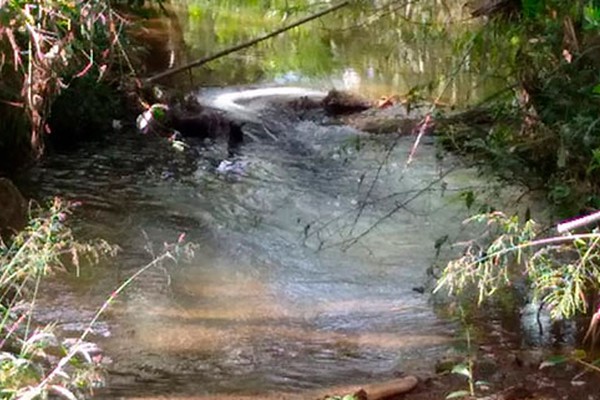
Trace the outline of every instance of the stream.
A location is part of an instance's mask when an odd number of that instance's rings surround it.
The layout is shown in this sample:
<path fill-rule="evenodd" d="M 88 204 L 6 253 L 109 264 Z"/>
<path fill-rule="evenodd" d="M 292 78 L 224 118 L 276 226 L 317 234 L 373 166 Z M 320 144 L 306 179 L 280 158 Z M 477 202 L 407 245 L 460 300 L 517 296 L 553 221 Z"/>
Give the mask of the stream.
<path fill-rule="evenodd" d="M 120 283 L 159 254 L 164 243 L 174 243 L 182 233 L 197 246 L 192 261 L 150 269 L 127 289 L 94 328 L 92 338 L 102 349 L 108 372 L 107 385 L 97 396 L 108 398 L 205 396 L 210 397 L 245 395 L 260 398 L 279 393 L 304 393 L 333 386 L 389 378 L 399 374 L 427 372 L 454 346 L 458 326 L 435 313 L 428 294 L 428 270 L 436 261 L 435 241 L 443 236 L 458 237 L 466 210 L 460 192 L 477 190 L 490 184 L 449 155 L 442 155 L 430 138 L 420 145 L 411 165 L 406 166 L 414 137 L 370 136 L 349 127 L 298 118 L 274 101 L 282 96 L 314 95 L 359 76 L 363 92 L 374 96 L 398 89 L 412 80 L 407 72 L 402 81 L 390 77 L 397 63 L 368 65 L 366 58 L 350 59 L 356 34 L 319 41 L 319 46 L 329 44 L 331 52 L 318 73 L 305 64 L 289 67 L 282 52 L 292 43 L 309 43 L 298 31 L 286 39 L 249 50 L 242 62 L 234 57 L 206 72 L 196 84 L 206 87 L 194 93 L 201 101 L 249 121 L 243 128 L 248 139 L 230 158 L 226 141 L 193 142 L 185 152 L 175 151 L 163 140 L 130 132 L 112 133 L 100 143 L 89 143 L 74 151 L 54 154 L 26 177 L 32 195 L 41 200 L 57 195 L 82 202 L 73 218 L 78 235 L 103 238 L 122 247 L 119 256 L 96 267 L 83 269 L 79 278 L 55 279 L 45 291 L 38 317 L 42 322 L 55 321 L 67 336 L 80 334 L 101 304 Z M 198 45 L 212 46 L 228 32 L 191 42 L 190 33 L 216 32 L 223 14 L 206 12 L 201 1 L 188 3 L 189 18 L 180 20 L 190 55 L 201 55 Z M 270 53 L 280 69 L 269 74 L 267 66 L 258 74 L 256 62 Z M 455 99 L 481 95 L 455 86 L 450 97 Z M 360 51 L 376 61 L 380 48 Z M 421 54 L 413 47 L 396 57 Z M 433 56 L 426 51 L 416 66 Z M 463 75 L 457 82 L 474 87 Z M 397 38 L 391 37 L 383 45 L 393 46 Z M 280 89 L 293 84 L 305 89 Z M 430 70 L 419 79 L 428 80 Z"/>
<path fill-rule="evenodd" d="M 122 247 L 121 255 L 103 265 L 83 271 L 83 277 L 65 282 L 61 278 L 48 288 L 39 317 L 45 323 L 56 319 L 67 334 L 78 335 L 100 305 L 118 284 L 152 259 L 145 247 L 159 253 L 164 242 L 175 242 L 181 233 L 198 246 L 191 262 L 151 269 L 131 286 L 95 328 L 94 336 L 110 363 L 107 396 L 209 394 L 257 394 L 311 390 L 345 383 L 392 377 L 403 371 L 414 373 L 432 370 L 432 360 L 441 359 L 454 341 L 455 325 L 436 315 L 422 290 L 428 279 L 426 271 L 435 261 L 434 241 L 445 234 L 456 236 L 466 209 L 458 193 L 483 183 L 450 156 L 440 157 L 433 143 L 420 146 L 415 164 L 405 167 L 414 138 L 386 136 L 370 137 L 351 128 L 295 119 L 267 101 L 269 88 L 260 96 L 246 96 L 255 92 L 236 89 L 246 112 L 265 122 L 244 127 L 256 140 L 247 140 L 231 161 L 241 168 L 222 172 L 219 166 L 228 153 L 225 141 L 194 143 L 184 154 L 171 149 L 166 142 L 133 133 L 116 136 L 103 145 L 91 144 L 69 154 L 53 156 L 30 175 L 31 184 L 42 198 L 60 194 L 83 204 L 76 213 L 76 226 L 87 236 L 104 238 Z M 231 97 L 232 89 L 212 90 L 198 94 L 205 101 L 222 104 Z M 260 132 L 267 125 L 270 135 Z"/>

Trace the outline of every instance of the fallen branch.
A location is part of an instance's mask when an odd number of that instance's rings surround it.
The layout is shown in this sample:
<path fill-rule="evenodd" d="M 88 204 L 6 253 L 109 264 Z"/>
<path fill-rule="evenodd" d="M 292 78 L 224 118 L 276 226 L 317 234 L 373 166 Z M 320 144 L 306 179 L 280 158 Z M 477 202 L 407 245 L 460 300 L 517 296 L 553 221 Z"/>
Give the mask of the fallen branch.
<path fill-rule="evenodd" d="M 257 38 L 220 51 L 214 54 L 189 63 L 182 66 L 164 71 L 146 79 L 146 82 L 151 82 L 191 69 L 205 64 L 209 62 L 245 48 L 252 46 L 258 43 L 278 35 L 284 32 L 337 10 L 350 4 L 348 0 L 347 0 L 320 12 L 312 15 L 270 33 Z"/>
<path fill-rule="evenodd" d="M 328 395 L 322 398 L 324 400 L 333 400 L 351 398 L 358 400 L 382 400 L 399 397 L 414 389 L 418 384 L 419 380 L 414 376 L 407 376 L 405 377 L 368 385 L 361 387 L 352 387 L 353 394 L 344 396 L 332 396 Z M 350 388 L 340 388 L 344 391 Z"/>
<path fill-rule="evenodd" d="M 363 389 L 366 394 L 367 400 L 381 400 L 399 396 L 412 390 L 418 385 L 418 379 L 413 376 L 408 376 L 406 377 L 392 380 L 376 384 L 372 384 L 364 387 Z"/>
<path fill-rule="evenodd" d="M 559 233 L 565 233 L 571 230 L 583 227 L 592 223 L 597 222 L 600 218 L 600 212 L 596 212 L 589 215 L 577 218 L 567 221 L 559 223 L 556 228 Z"/>

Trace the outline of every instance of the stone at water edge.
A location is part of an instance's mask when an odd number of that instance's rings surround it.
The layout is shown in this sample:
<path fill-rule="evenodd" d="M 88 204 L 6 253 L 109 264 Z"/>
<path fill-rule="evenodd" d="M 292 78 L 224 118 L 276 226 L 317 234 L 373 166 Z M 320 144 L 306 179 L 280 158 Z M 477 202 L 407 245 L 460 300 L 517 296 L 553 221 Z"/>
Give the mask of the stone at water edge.
<path fill-rule="evenodd" d="M 5 240 L 9 234 L 22 230 L 27 225 L 27 202 L 20 192 L 10 180 L 5 178 L 0 178 L 0 236 Z"/>
<path fill-rule="evenodd" d="M 329 91 L 326 97 L 321 100 L 321 104 L 327 113 L 334 115 L 339 115 L 357 113 L 372 108 L 373 104 L 368 100 L 356 94 L 352 93 L 333 89 Z"/>

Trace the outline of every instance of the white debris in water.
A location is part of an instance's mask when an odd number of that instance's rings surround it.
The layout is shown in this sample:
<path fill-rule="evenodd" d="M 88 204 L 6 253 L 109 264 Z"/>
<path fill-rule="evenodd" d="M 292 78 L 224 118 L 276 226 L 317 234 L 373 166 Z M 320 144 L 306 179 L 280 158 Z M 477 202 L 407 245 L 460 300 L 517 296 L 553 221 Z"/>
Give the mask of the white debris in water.
<path fill-rule="evenodd" d="M 217 172 L 224 174 L 235 174 L 240 175 L 245 172 L 247 166 L 247 162 L 223 160 L 217 168 Z"/>
<path fill-rule="evenodd" d="M 122 121 L 120 120 L 113 119 L 112 122 L 112 126 L 113 130 L 118 131 L 119 131 L 122 129 L 123 125 Z"/>
<path fill-rule="evenodd" d="M 177 151 L 182 152 L 187 148 L 189 147 L 186 143 L 180 140 L 172 140 L 171 142 L 171 146 Z"/>
<path fill-rule="evenodd" d="M 139 115 L 138 116 L 136 120 L 136 126 L 139 131 L 144 134 L 148 133 L 148 129 L 150 122 L 152 119 L 152 112 L 150 109 L 145 111 Z"/>
<path fill-rule="evenodd" d="M 309 98 L 320 99 L 324 98 L 328 93 L 299 87 L 268 87 L 270 88 L 253 89 L 226 93 L 220 94 L 212 100 L 211 106 L 220 109 L 224 111 L 233 113 L 237 118 L 241 118 L 250 121 L 258 122 L 258 112 L 250 107 L 239 104 L 239 102 L 248 101 L 259 99 L 275 98 L 289 99 L 305 97 Z"/>

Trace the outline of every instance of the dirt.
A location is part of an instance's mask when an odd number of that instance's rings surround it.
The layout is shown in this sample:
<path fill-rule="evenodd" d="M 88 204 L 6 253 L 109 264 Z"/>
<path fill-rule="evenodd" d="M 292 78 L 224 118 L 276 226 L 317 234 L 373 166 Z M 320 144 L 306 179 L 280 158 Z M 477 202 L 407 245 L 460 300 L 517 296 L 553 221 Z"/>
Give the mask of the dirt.
<path fill-rule="evenodd" d="M 461 397 L 465 399 L 496 400 L 519 400 L 523 399 L 542 400 L 591 400 L 600 399 L 600 373 L 590 371 L 586 372 L 583 367 L 568 363 L 556 366 L 539 369 L 545 357 L 541 351 L 505 351 L 494 349 L 480 355 L 474 369 L 474 380 L 485 383 L 475 389 L 476 397 Z M 451 393 L 462 390 L 468 390 L 468 383 L 466 378 L 456 374 L 443 373 L 433 376 L 424 378 L 413 392 L 406 395 L 403 399 L 420 400 L 444 399 Z"/>
<path fill-rule="evenodd" d="M 476 397 L 465 396 L 456 398 L 471 400 L 473 399 L 484 400 L 600 400 L 600 374 L 588 372 L 581 376 L 583 369 L 572 365 L 566 365 L 539 370 L 539 364 L 532 359 L 527 360 L 516 354 L 505 354 L 495 361 L 491 361 L 489 354 L 484 356 L 484 360 L 478 363 L 475 370 L 475 379 L 487 383 L 475 389 Z M 419 383 L 415 389 L 405 394 L 389 397 L 389 399 L 408 400 L 444 400 L 452 393 L 469 389 L 465 378 L 455 374 L 444 373 L 426 377 L 419 377 Z M 178 399 L 199 400 L 255 400 L 259 399 L 276 400 L 323 400 L 331 396 L 339 396 L 357 392 L 362 386 L 348 385 L 306 393 L 267 393 L 251 395 L 216 395 L 177 397 Z M 169 399 L 169 395 L 158 397 L 140 397 L 136 399 Z M 374 398 L 367 396 L 367 400 L 380 400 L 380 397 Z M 532 357 L 532 354 L 527 354 L 523 357 Z M 376 386 L 378 381 L 371 384 Z"/>

